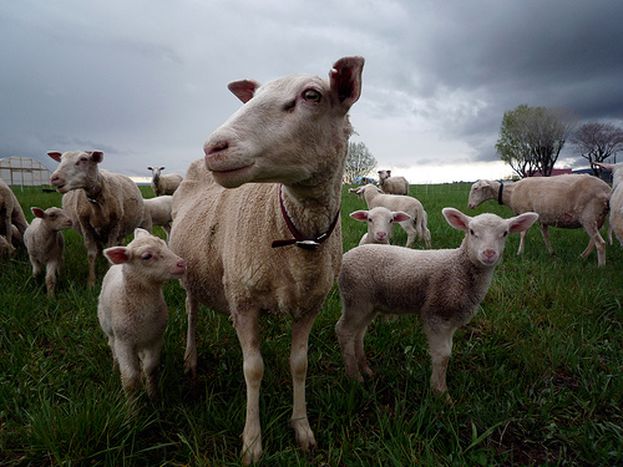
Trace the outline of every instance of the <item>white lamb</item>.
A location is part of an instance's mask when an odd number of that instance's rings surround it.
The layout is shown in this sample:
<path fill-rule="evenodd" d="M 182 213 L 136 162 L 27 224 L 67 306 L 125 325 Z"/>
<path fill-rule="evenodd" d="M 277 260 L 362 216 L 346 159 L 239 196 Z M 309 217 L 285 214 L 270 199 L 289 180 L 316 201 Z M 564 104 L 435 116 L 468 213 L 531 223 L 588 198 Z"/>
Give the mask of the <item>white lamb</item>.
<path fill-rule="evenodd" d="M 611 246 L 613 242 L 613 232 L 621 245 L 623 245 L 623 163 L 609 164 L 611 163 L 596 163 L 594 164 L 604 169 L 612 171 L 613 180 L 612 181 L 612 192 L 609 203 L 609 216 L 608 235 Z"/>
<path fill-rule="evenodd" d="M 53 297 L 58 277 L 63 264 L 64 240 L 61 231 L 72 227 L 72 222 L 68 215 L 61 209 L 56 207 L 51 207 L 45 210 L 32 206 L 31 211 L 35 217 L 24 233 L 24 243 L 27 249 L 32 268 L 32 277 L 39 276 L 45 266 L 46 272 L 45 280 L 48 297 Z"/>
<path fill-rule="evenodd" d="M 606 262 L 605 243 L 599 232 L 607 216 L 611 189 L 607 183 L 591 175 L 561 175 L 550 177 L 536 177 L 526 178 L 516 182 L 504 182 L 489 180 L 480 180 L 472 185 L 469 195 L 468 205 L 472 210 L 487 199 L 497 199 L 499 204 L 506 204 L 516 214 L 531 211 L 539 213 L 539 223 L 545 245 L 549 253 L 554 254 L 549 241 L 548 226 L 564 228 L 584 228 L 591 239 L 581 256 L 586 258 L 596 247 L 598 258 L 598 266 L 604 266 Z M 520 242 L 517 254 L 523 254 L 526 231 L 520 234 Z"/>
<path fill-rule="evenodd" d="M 373 376 L 365 355 L 364 338 L 367 327 L 377 314 L 419 314 L 427 338 L 432 361 L 431 388 L 438 393 L 447 393 L 446 372 L 451 352 L 453 335 L 457 329 L 470 321 L 486 294 L 495 268 L 502 256 L 508 233 L 525 231 L 538 219 L 536 213 L 525 213 L 507 220 L 489 213 L 470 218 L 454 208 L 445 208 L 442 212 L 448 223 L 454 228 L 466 232 L 460 248 L 440 250 L 413 250 L 401 247 L 384 245 L 365 245 L 351 250 L 345 253 L 338 282 L 342 300 L 342 315 L 335 327 L 348 377 L 363 381 L 361 370 L 368 376 Z"/>
<path fill-rule="evenodd" d="M 293 407 L 291 421 L 299 447 L 307 451 L 317 443 L 307 417 L 305 397 L 308 338 L 315 319 L 339 272 L 342 254 L 342 242 L 339 217 L 343 168 L 352 129 L 346 112 L 360 97 L 363 57 L 346 57 L 337 61 L 329 73 L 329 81 L 309 75 L 289 76 L 263 85 L 247 80 L 230 83 L 228 88 L 245 104 L 210 136 L 204 147 L 205 159 L 193 162 L 173 199 L 173 223 L 170 239 L 171 249 L 188 260 L 188 272 L 182 282 L 187 292 L 188 329 L 185 364 L 194 375 L 197 363 L 195 328 L 199 303 L 230 315 L 238 336 L 243 356 L 243 369 L 247 390 L 246 420 L 242 436 L 244 463 L 256 462 L 263 453 L 258 399 L 265 366 L 260 352 L 259 315 L 266 311 L 291 317 L 292 337 L 290 364 L 293 386 Z"/>
<path fill-rule="evenodd" d="M 184 260 L 173 253 L 163 240 L 150 234 L 145 229 L 136 228 L 133 241 L 126 246 L 116 246 L 105 249 L 103 253 L 112 265 L 104 277 L 99 297 L 97 314 L 101 328 L 107 336 L 113 359 L 113 367 L 119 369 L 123 388 L 129 396 L 140 386 L 141 367 L 144 376 L 147 394 L 152 399 L 157 398 L 157 371 L 168 315 L 167 306 L 164 299 L 162 288 L 166 281 L 181 278 L 186 270 L 186 264 Z"/>
<path fill-rule="evenodd" d="M 409 184 L 405 177 L 399 176 L 391 176 L 391 170 L 378 170 L 379 180 L 379 186 L 383 192 L 387 194 L 404 195 L 408 195 L 409 191 Z"/>
<path fill-rule="evenodd" d="M 151 230 L 151 226 L 160 226 L 164 229 L 168 238 L 170 232 L 172 220 L 172 195 L 163 195 L 143 200 L 145 208 L 145 217 L 149 216 L 150 222 L 148 223 L 150 227 L 145 230 Z"/>
<path fill-rule="evenodd" d="M 161 172 L 166 168 L 162 166 L 155 168 L 149 166 L 148 170 L 152 171 L 152 178 L 151 185 L 155 195 L 157 196 L 168 195 L 172 195 L 179 186 L 183 179 L 181 175 L 174 173 L 173 174 L 161 175 Z"/>
<path fill-rule="evenodd" d="M 417 237 L 423 240 L 426 248 L 431 248 L 431 235 L 427 225 L 427 214 L 421 202 L 415 198 L 410 196 L 385 194 L 377 187 L 371 184 L 367 184 L 356 189 L 350 191 L 355 193 L 364 199 L 369 210 L 376 207 L 384 207 L 392 211 L 402 211 L 411 216 L 411 219 L 399 222 L 399 225 L 404 229 L 407 234 L 407 240 L 405 246 L 410 247 L 414 242 Z"/>
<path fill-rule="evenodd" d="M 98 169 L 98 165 L 103 159 L 103 151 L 76 151 L 63 153 L 55 152 L 48 152 L 49 157 L 61 163 L 51 176 L 50 181 L 63 196 L 62 201 L 63 208 L 72 220 L 74 227 L 83 238 L 87 252 L 88 266 L 87 286 L 92 287 L 95 283 L 95 261 L 100 251 L 104 248 L 123 243 L 123 239 L 142 223 L 144 216 L 144 208 L 143 199 L 137 186 L 129 177 Z"/>
<path fill-rule="evenodd" d="M 393 227 L 395 222 L 401 222 L 410 220 L 411 216 L 401 211 L 391 211 L 384 207 L 377 207 L 370 210 L 359 210 L 351 213 L 350 217 L 361 222 L 367 222 L 367 231 L 360 240 L 359 245 L 374 243 L 383 244 L 388 244 L 391 237 Z"/>

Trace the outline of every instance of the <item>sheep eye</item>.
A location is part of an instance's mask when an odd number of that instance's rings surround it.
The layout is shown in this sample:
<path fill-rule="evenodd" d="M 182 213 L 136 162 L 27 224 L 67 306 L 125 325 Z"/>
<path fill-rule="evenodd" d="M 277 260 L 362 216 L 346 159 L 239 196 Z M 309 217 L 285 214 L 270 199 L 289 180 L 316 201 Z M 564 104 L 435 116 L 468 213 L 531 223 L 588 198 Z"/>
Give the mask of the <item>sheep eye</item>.
<path fill-rule="evenodd" d="M 505 231 L 502 236 L 505 237 L 507 236 L 509 232 L 507 231 Z"/>
<path fill-rule="evenodd" d="M 57 215 L 55 214 L 51 214 L 49 215 L 50 219 L 56 219 Z"/>
<path fill-rule="evenodd" d="M 393 223 L 394 220 L 393 219 L 389 219 L 389 223 Z"/>
<path fill-rule="evenodd" d="M 290 101 L 283 106 L 283 110 L 285 111 L 289 111 L 293 110 L 296 104 L 296 100 L 291 100 L 293 101 Z"/>
<path fill-rule="evenodd" d="M 303 92 L 303 98 L 308 101 L 316 102 L 320 102 L 321 98 L 321 94 L 316 90 L 312 89 L 308 89 Z"/>
<path fill-rule="evenodd" d="M 151 259 L 153 255 L 150 253 L 144 253 L 141 257 L 142 260 L 147 260 Z"/>
<path fill-rule="evenodd" d="M 476 235 L 474 234 L 476 233 L 472 230 L 474 229 L 470 229 L 469 231 L 472 236 Z"/>

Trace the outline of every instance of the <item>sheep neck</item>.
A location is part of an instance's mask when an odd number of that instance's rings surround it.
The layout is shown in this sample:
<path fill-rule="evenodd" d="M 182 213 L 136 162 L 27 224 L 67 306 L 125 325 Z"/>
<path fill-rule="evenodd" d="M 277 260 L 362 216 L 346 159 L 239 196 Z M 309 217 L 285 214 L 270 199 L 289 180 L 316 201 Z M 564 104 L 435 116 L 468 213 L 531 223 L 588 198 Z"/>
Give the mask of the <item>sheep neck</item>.
<path fill-rule="evenodd" d="M 501 182 L 496 182 L 499 184 L 498 189 L 496 196 L 499 204 L 503 204 L 509 206 L 510 200 L 514 187 L 514 183 L 508 183 L 504 184 Z M 503 188 L 499 187 L 502 186 Z"/>
<path fill-rule="evenodd" d="M 99 204 L 99 199 L 102 195 L 104 184 L 101 176 L 98 172 L 95 177 L 95 180 L 91 183 L 84 189 L 88 200 L 90 202 L 93 204 Z"/>

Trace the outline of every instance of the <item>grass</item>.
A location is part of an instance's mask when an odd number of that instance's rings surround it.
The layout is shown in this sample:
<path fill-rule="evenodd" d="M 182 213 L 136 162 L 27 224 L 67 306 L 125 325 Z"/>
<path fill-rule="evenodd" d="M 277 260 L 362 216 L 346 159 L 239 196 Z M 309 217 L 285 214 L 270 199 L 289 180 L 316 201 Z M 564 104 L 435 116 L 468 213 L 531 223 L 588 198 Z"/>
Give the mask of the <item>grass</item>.
<path fill-rule="evenodd" d="M 473 322 L 456 333 L 447 382 L 454 401 L 450 406 L 433 396 L 428 388 L 430 368 L 425 341 L 415 317 L 373 322 L 365 345 L 377 378 L 362 385 L 347 380 L 332 327 L 340 315 L 339 294 L 332 290 L 311 334 L 307 388 L 308 412 L 319 447 L 307 456 L 298 450 L 288 424 L 291 408 L 291 387 L 288 362 L 289 323 L 268 315 L 263 321 L 265 373 L 261 396 L 264 453 L 261 464 L 278 465 L 539 464 L 617 464 L 623 457 L 623 251 L 618 245 L 608 248 L 608 262 L 605 268 L 597 268 L 594 254 L 585 262 L 578 257 L 588 241 L 584 231 L 551 229 L 556 256 L 546 254 L 537 228 L 529 232 L 524 257 L 514 256 L 519 238 L 509 238 L 504 260 L 497 270 L 490 290 Z M 160 382 L 163 401 L 153 404 L 143 398 L 133 405 L 126 404 L 117 375 L 112 373 L 110 354 L 96 318 L 97 290 L 86 290 L 86 254 L 80 237 L 72 231 L 66 233 L 66 264 L 56 299 L 47 300 L 42 279 L 33 280 L 25 251 L 0 263 L 0 464 L 213 465 L 238 465 L 245 406 L 245 389 L 238 342 L 228 318 L 203 309 L 199 326 L 199 385 L 192 392 L 182 371 L 185 330 L 184 293 L 177 283 L 168 283 L 165 292 L 170 311 Z M 410 187 L 428 210 L 434 248 L 457 247 L 462 235 L 445 224 L 439 210 L 450 205 L 466 211 L 467 184 Z M 345 215 L 364 206 L 361 201 L 344 191 L 342 220 L 345 250 L 355 246 L 366 227 Z M 28 215 L 30 206 L 60 205 L 60 195 L 26 188 L 16 193 Z M 474 212 L 491 211 L 509 217 L 509 210 L 490 201 Z M 393 243 L 404 244 L 406 235 L 397 231 Z M 100 260 L 97 273 L 100 280 L 107 266 Z"/>

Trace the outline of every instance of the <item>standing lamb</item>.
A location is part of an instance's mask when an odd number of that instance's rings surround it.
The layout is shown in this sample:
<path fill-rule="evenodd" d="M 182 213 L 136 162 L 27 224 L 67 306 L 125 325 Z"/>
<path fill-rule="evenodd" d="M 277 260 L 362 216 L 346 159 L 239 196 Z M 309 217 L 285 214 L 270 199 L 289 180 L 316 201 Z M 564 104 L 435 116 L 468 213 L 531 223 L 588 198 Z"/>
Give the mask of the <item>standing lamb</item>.
<path fill-rule="evenodd" d="M 98 165 L 103 159 L 103 151 L 75 151 L 62 153 L 58 152 L 48 152 L 49 156 L 60 164 L 51 176 L 50 181 L 63 196 L 62 201 L 63 208 L 72 220 L 74 228 L 83 236 L 88 258 L 88 275 L 87 283 L 90 288 L 95 284 L 95 264 L 96 258 L 103 248 L 121 244 L 125 236 L 133 232 L 140 224 L 144 216 L 143 198 L 136 184 L 126 176 L 98 169 Z"/>
<path fill-rule="evenodd" d="M 156 197 L 157 196 L 168 195 L 172 195 L 179 186 L 183 179 L 181 175 L 174 173 L 173 174 L 161 175 L 161 172 L 166 168 L 163 166 L 155 168 L 149 166 L 148 170 L 152 171 L 152 178 L 151 185 Z"/>
<path fill-rule="evenodd" d="M 539 222 L 544 242 L 549 253 L 554 254 L 549 241 L 548 226 L 564 228 L 584 228 L 590 238 L 589 244 L 581 255 L 585 259 L 596 246 L 598 258 L 598 266 L 604 266 L 606 262 L 605 243 L 599 231 L 604 222 L 609 210 L 610 187 L 603 181 L 591 175 L 561 175 L 559 176 L 526 178 L 516 182 L 506 183 L 490 180 L 479 180 L 472 185 L 468 201 L 469 208 L 474 209 L 487 199 L 497 199 L 499 204 L 506 204 L 516 214 L 531 211 L 539 213 Z M 523 254 L 526 231 L 520 233 L 520 242 L 517 254 Z"/>
<path fill-rule="evenodd" d="M 408 195 L 409 191 L 409 183 L 404 177 L 400 176 L 391 176 L 391 170 L 378 170 L 379 180 L 379 185 L 383 192 L 389 194 L 404 195 Z"/>
<path fill-rule="evenodd" d="M 389 244 L 393 227 L 395 222 L 401 222 L 410 220 L 411 216 L 401 211 L 391 211 L 384 207 L 377 207 L 370 210 L 359 210 L 351 213 L 350 217 L 361 222 L 367 222 L 367 232 L 361 237 L 359 245 L 374 243 L 381 244 Z"/>
<path fill-rule="evenodd" d="M 35 217 L 24 233 L 24 243 L 27 249 L 32 267 L 32 277 L 39 276 L 45 266 L 46 272 L 45 280 L 48 297 L 53 297 L 57 280 L 63 263 L 64 241 L 62 230 L 72 227 L 72 221 L 62 209 L 55 207 L 51 207 L 45 210 L 32 206 L 31 211 Z"/>
<path fill-rule="evenodd" d="M 407 240 L 405 246 L 410 247 L 418 237 L 424 241 L 426 248 L 431 248 L 431 235 L 427 225 L 427 214 L 421 202 L 415 198 L 410 196 L 385 194 L 377 187 L 371 184 L 367 184 L 354 190 L 353 192 L 364 199 L 369 209 L 381 206 L 393 211 L 402 211 L 410 215 L 412 219 L 399 222 L 399 225 L 404 229 L 407 234 Z"/>
<path fill-rule="evenodd" d="M 593 163 L 596 165 L 606 170 L 612 171 L 613 180 L 612 181 L 612 192 L 609 203 L 610 210 L 609 215 L 608 235 L 611 246 L 613 242 L 613 232 L 622 246 L 623 244 L 623 163 L 612 164 L 606 163 Z"/>
<path fill-rule="evenodd" d="M 6 237 L 9 254 L 14 253 L 14 244 L 16 243 L 13 238 L 13 226 L 17 227 L 20 239 L 28 226 L 27 222 L 20 204 L 10 187 L 0 178 L 0 235 Z"/>
<path fill-rule="evenodd" d="M 534 213 L 525 213 L 507 220 L 488 213 L 471 218 L 452 208 L 445 208 L 442 212 L 447 222 L 454 228 L 466 232 L 460 248 L 439 250 L 412 250 L 401 247 L 382 245 L 364 245 L 345 253 L 338 282 L 342 300 L 342 315 L 336 325 L 336 332 L 344 360 L 347 375 L 359 381 L 363 380 L 361 370 L 368 376 L 373 376 L 365 355 L 364 338 L 367 327 L 377 314 L 399 314 L 416 313 L 420 316 L 427 339 L 432 361 L 431 388 L 438 393 L 447 393 L 446 372 L 451 352 L 453 335 L 457 329 L 470 321 L 488 291 L 495 267 L 501 259 L 507 234 L 527 230 L 539 216 Z"/>
<path fill-rule="evenodd" d="M 242 436 L 244 463 L 256 462 L 262 454 L 259 395 L 265 365 L 260 352 L 259 315 L 266 311 L 290 316 L 292 320 L 292 342 L 290 359 L 293 387 L 293 408 L 291 422 L 299 446 L 306 451 L 316 444 L 306 413 L 305 391 L 308 339 L 314 321 L 339 272 L 342 254 L 342 241 L 339 218 L 342 174 L 352 128 L 346 112 L 360 97 L 363 57 L 347 57 L 336 61 L 327 80 L 307 75 L 286 77 L 263 85 L 247 80 L 230 83 L 229 88 L 245 105 L 212 134 L 204 146 L 205 159 L 193 162 L 173 199 L 173 223 L 170 240 L 171 249 L 188 260 L 188 271 L 182 282 L 187 294 L 188 328 L 185 365 L 195 375 L 197 362 L 195 334 L 196 318 L 200 302 L 231 317 L 243 352 L 243 369 L 247 390 L 246 420 Z"/>
<path fill-rule="evenodd" d="M 149 220 L 143 224 L 147 225 L 146 230 L 151 230 L 151 227 L 157 225 L 162 227 L 165 231 L 168 239 L 170 232 L 172 220 L 172 195 L 163 195 L 152 198 L 145 199 L 143 200 L 145 208 L 145 218 L 149 217 Z"/>
<path fill-rule="evenodd" d="M 104 277 L 98 301 L 98 318 L 101 328 L 107 336 L 113 359 L 113 367 L 119 367 L 123 388 L 129 396 L 140 386 L 141 367 L 145 380 L 147 394 L 152 399 L 157 399 L 157 372 L 168 315 L 168 311 L 162 289 L 165 281 L 181 278 L 186 270 L 186 262 L 171 251 L 163 240 L 150 234 L 145 229 L 136 228 L 133 240 L 126 246 L 117 246 L 106 249 L 102 252 L 112 265 Z"/>

